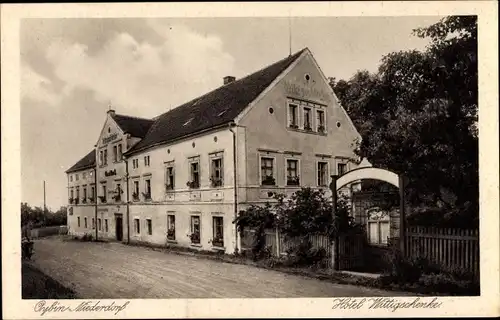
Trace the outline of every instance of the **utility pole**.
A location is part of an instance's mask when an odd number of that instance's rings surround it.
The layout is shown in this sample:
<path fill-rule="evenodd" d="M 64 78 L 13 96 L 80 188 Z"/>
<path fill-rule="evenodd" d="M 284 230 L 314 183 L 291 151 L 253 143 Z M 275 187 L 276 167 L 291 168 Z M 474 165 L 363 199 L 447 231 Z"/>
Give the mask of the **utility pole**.
<path fill-rule="evenodd" d="M 44 214 L 46 214 L 46 192 L 45 183 L 45 179 L 43 182 L 43 186 L 44 202 Z"/>

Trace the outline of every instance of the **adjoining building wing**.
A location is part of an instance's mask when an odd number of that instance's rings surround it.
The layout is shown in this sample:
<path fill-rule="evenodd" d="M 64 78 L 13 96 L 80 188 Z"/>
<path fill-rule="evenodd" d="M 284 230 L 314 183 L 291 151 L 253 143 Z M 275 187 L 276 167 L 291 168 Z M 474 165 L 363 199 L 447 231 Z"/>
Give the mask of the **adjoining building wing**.
<path fill-rule="evenodd" d="M 118 114 L 114 114 L 112 117 L 120 128 L 122 129 L 124 133 L 128 133 L 133 137 L 144 138 L 151 126 L 154 122 L 154 120 L 141 118 Z"/>
<path fill-rule="evenodd" d="M 94 149 L 76 163 L 65 172 L 69 173 L 78 171 L 95 167 L 96 153 L 95 149 Z"/>

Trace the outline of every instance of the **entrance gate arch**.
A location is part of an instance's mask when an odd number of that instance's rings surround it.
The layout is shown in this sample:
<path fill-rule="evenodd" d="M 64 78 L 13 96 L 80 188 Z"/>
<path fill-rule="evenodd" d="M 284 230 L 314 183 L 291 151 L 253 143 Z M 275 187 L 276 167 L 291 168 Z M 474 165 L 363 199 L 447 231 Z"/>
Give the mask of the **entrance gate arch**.
<path fill-rule="evenodd" d="M 347 172 L 341 176 L 331 175 L 332 181 L 330 184 L 330 188 L 332 192 L 332 203 L 333 201 L 332 212 L 333 217 L 335 220 L 337 209 L 337 192 L 339 189 L 352 182 L 365 179 L 370 179 L 383 181 L 395 186 L 399 189 L 400 205 L 400 217 L 399 240 L 400 251 L 405 255 L 405 224 L 406 220 L 405 209 L 405 191 L 404 193 L 405 185 L 405 179 L 404 175 L 395 173 L 389 170 L 368 166 L 370 167 L 362 167 Z M 339 246 L 338 235 L 334 247 L 335 252 L 334 269 L 339 271 Z"/>

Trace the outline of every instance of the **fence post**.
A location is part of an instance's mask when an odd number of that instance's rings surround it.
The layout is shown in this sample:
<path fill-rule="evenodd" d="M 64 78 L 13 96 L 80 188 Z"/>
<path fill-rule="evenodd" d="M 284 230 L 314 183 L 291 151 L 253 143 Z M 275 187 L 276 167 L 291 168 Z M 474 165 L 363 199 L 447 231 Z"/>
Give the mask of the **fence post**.
<path fill-rule="evenodd" d="M 280 234 L 278 228 L 276 228 L 275 230 L 276 242 L 276 246 L 277 256 L 279 259 L 280 255 Z"/>
<path fill-rule="evenodd" d="M 332 192 L 332 215 L 334 227 L 335 234 L 334 241 L 332 248 L 333 249 L 332 256 L 333 262 L 332 260 L 334 270 L 337 271 L 339 270 L 339 239 L 338 228 L 336 227 L 337 203 L 337 181 L 338 175 L 331 175 L 332 181 L 330 185 L 330 188 Z"/>
<path fill-rule="evenodd" d="M 405 246 L 406 240 L 406 227 L 405 200 L 405 189 L 404 182 L 405 180 L 403 174 L 399 174 L 399 184 L 400 206 L 400 249 L 404 257 L 406 254 L 406 244 Z"/>

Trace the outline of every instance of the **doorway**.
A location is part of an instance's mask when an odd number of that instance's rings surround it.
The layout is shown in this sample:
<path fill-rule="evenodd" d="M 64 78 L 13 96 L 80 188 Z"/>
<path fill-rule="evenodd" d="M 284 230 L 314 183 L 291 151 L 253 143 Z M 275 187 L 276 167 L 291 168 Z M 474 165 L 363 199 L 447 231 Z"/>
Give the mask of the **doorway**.
<path fill-rule="evenodd" d="M 123 219 L 121 215 L 115 215 L 115 225 L 116 231 L 115 229 L 116 238 L 118 241 L 122 241 L 123 239 Z"/>

